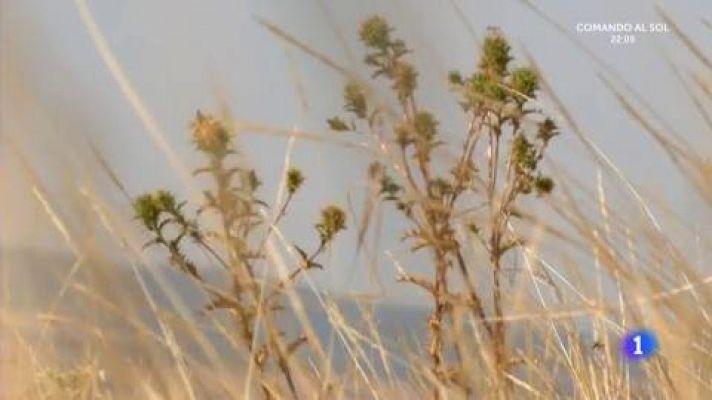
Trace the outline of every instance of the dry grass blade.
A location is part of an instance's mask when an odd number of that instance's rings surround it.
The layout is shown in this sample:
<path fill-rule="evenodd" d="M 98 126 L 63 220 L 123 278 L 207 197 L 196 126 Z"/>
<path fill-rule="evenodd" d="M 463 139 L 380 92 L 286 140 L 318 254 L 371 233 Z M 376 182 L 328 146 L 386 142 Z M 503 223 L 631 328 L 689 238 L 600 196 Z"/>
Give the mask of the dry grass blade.
<path fill-rule="evenodd" d="M 677 37 L 681 40 L 688 50 L 697 57 L 699 61 L 703 63 L 708 69 L 712 70 L 712 60 L 707 57 L 702 49 L 699 48 L 689 36 L 685 34 L 677 24 L 661 6 L 656 5 L 656 10 L 666 24 L 670 26 Z"/>
<path fill-rule="evenodd" d="M 166 136 L 134 87 L 115 56 L 102 32 L 85 0 L 75 0 L 75 5 L 91 39 L 112 77 L 116 82 L 122 94 L 129 103 L 151 138 L 167 159 L 170 165 L 178 174 L 184 184 L 189 190 L 192 186 L 190 173 L 173 149 Z"/>
<path fill-rule="evenodd" d="M 345 67 L 303 42 L 286 32 L 281 28 L 265 19 L 259 16 L 255 16 L 256 21 L 267 29 L 276 36 L 289 44 L 294 46 L 309 55 L 315 58 L 330 68 L 346 77 L 350 77 L 355 75 Z"/>

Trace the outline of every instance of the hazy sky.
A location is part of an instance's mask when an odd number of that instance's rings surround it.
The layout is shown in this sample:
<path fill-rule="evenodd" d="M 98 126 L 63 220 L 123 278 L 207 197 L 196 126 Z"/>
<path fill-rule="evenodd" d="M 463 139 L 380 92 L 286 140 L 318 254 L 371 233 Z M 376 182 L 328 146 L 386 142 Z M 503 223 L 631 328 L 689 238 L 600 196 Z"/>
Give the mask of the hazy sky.
<path fill-rule="evenodd" d="M 414 58 L 421 72 L 420 102 L 442 112 L 444 132 L 457 140 L 458 115 L 456 99 L 447 93 L 444 77 L 449 69 L 473 70 L 478 40 L 489 26 L 499 26 L 512 41 L 519 64 L 523 64 L 523 49 L 531 53 L 554 84 L 556 91 L 598 145 L 646 193 L 661 197 L 693 223 L 704 224 L 710 217 L 654 142 L 627 117 L 598 77 L 602 68 L 562 33 L 519 1 L 405 0 L 381 1 L 240 1 L 130 0 L 126 1 L 88 1 L 88 5 L 108 44 L 160 129 L 168 135 L 172 147 L 191 170 L 198 162 L 188 141 L 188 124 L 196 109 L 217 112 L 222 97 L 236 118 L 325 133 L 325 119 L 340 112 L 342 77 L 300 51 L 287 46 L 255 21 L 261 16 L 340 63 L 366 73 L 359 65 L 364 51 L 354 35 L 360 20 L 376 12 L 385 15 L 415 51 Z M 8 139 L 21 147 L 53 198 L 54 204 L 76 232 L 82 232 L 81 209 L 71 200 L 74 184 L 104 179 L 89 159 L 86 143 L 92 140 L 105 154 L 132 193 L 164 186 L 184 194 L 180 181 L 117 86 L 89 36 L 74 1 L 2 0 L 0 19 L 0 201 L 0 241 L 9 248 L 33 243 L 52 248 L 62 245 L 32 193 Z M 635 45 L 611 46 L 608 34 L 577 34 L 576 23 L 645 23 L 662 22 L 651 1 L 552 1 L 536 2 L 541 9 L 606 62 L 688 140 L 710 153 L 712 139 L 663 55 L 667 55 L 685 74 L 704 70 L 672 34 L 637 34 Z M 326 202 L 347 203 L 345 192 L 361 193 L 367 157 L 352 150 L 298 140 L 291 161 L 305 171 L 309 183 L 294 206 L 299 212 L 284 223 L 287 236 L 301 238 Z M 245 153 L 266 181 L 265 198 L 272 199 L 286 146 L 286 139 L 244 134 Z M 659 3 L 707 54 L 712 54 L 712 31 L 701 23 L 701 18 L 712 21 L 712 3 L 708 0 L 678 0 Z M 579 161 L 583 154 L 573 135 L 561 138 L 554 148 L 555 160 L 587 180 L 596 174 L 589 164 Z M 343 270 L 322 273 L 320 282 L 341 288 L 347 279 Z M 353 235 L 345 236 L 334 251 L 350 263 L 353 258 Z M 103 194 L 130 219 L 129 206 L 106 185 Z M 472 35 L 453 5 L 458 6 L 477 37 Z M 353 283 L 364 285 L 364 273 L 357 273 Z"/>

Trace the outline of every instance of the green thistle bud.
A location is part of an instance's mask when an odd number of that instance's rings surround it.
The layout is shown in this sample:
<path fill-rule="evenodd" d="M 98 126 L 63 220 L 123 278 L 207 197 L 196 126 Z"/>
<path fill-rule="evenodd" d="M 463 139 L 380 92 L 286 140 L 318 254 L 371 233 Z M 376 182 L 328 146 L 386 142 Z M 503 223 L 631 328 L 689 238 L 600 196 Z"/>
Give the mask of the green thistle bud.
<path fill-rule="evenodd" d="M 345 109 L 350 112 L 354 113 L 358 118 L 366 118 L 367 112 L 367 104 L 365 92 L 360 84 L 356 82 L 349 82 L 344 89 L 344 93 Z"/>
<path fill-rule="evenodd" d="M 154 201 L 158 208 L 162 211 L 171 211 L 177 209 L 177 204 L 174 194 L 164 190 L 160 190 L 153 194 Z"/>
<path fill-rule="evenodd" d="M 463 84 L 463 79 L 461 73 L 458 71 L 453 70 L 448 73 L 448 81 L 450 84 L 458 86 Z"/>
<path fill-rule="evenodd" d="M 535 96 L 535 93 L 539 86 L 538 78 L 532 70 L 528 68 L 518 68 L 511 72 L 511 86 L 513 90 L 530 98 Z"/>
<path fill-rule="evenodd" d="M 331 241 L 338 232 L 346 228 L 345 224 L 346 222 L 346 213 L 338 206 L 331 205 L 322 209 L 320 222 L 315 225 L 321 240 L 324 243 Z"/>
<path fill-rule="evenodd" d="M 437 133 L 437 129 L 438 123 L 434 116 L 430 112 L 420 111 L 415 115 L 414 120 L 414 130 L 418 137 L 428 143 L 432 141 L 435 137 Z"/>
<path fill-rule="evenodd" d="M 157 225 L 158 220 L 161 210 L 155 205 L 153 197 L 151 194 L 144 194 L 139 196 L 134 200 L 133 205 L 135 216 L 138 219 L 149 229 Z"/>
<path fill-rule="evenodd" d="M 221 123 L 211 116 L 197 111 L 196 117 L 191 125 L 192 131 L 193 141 L 197 149 L 204 152 L 219 155 L 224 155 L 229 151 L 230 137 L 229 133 Z"/>
<path fill-rule="evenodd" d="M 546 144 L 555 136 L 559 133 L 558 128 L 555 123 L 551 118 L 546 118 L 543 122 L 539 123 L 537 137 L 542 140 Z"/>
<path fill-rule="evenodd" d="M 545 176 L 540 176 L 535 179 L 534 185 L 538 195 L 543 195 L 551 193 L 555 186 L 554 180 L 549 177 Z"/>
<path fill-rule="evenodd" d="M 146 193 L 139 196 L 134 200 L 133 205 L 135 216 L 138 219 L 149 229 L 156 228 L 158 224 L 161 212 L 172 212 L 177 211 L 179 207 L 173 194 L 164 190 L 160 190 L 153 193 Z"/>
<path fill-rule="evenodd" d="M 483 73 L 492 77 L 500 78 L 505 76 L 508 64 L 511 60 L 510 51 L 511 48 L 505 38 L 495 31 L 490 33 L 486 38 L 483 45 L 483 51 L 480 60 L 479 67 Z"/>
<path fill-rule="evenodd" d="M 359 32 L 361 41 L 367 46 L 383 50 L 389 46 L 391 41 L 390 36 L 391 29 L 386 20 L 382 17 L 377 15 L 371 17 L 362 23 Z"/>
<path fill-rule="evenodd" d="M 299 169 L 295 168 L 290 168 L 287 173 L 287 189 L 289 194 L 292 195 L 300 188 L 303 183 L 305 179 L 302 173 Z"/>

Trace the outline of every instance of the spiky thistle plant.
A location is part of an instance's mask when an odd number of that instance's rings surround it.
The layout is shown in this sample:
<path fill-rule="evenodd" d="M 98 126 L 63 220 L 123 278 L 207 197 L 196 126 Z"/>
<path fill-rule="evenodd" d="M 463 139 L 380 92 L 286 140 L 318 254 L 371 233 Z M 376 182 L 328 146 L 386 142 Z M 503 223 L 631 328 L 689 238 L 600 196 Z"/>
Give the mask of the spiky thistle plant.
<path fill-rule="evenodd" d="M 267 371 L 271 364 L 280 370 L 292 397 L 297 397 L 297 388 L 290 365 L 290 356 L 307 341 L 304 335 L 286 341 L 273 313 L 283 308 L 280 301 L 285 289 L 304 272 L 315 267 L 322 268 L 317 259 L 345 226 L 345 214 L 339 207 L 331 205 L 324 208 L 316 228 L 319 244 L 316 249 L 309 254 L 299 246 L 293 246 L 301 256 L 300 262 L 292 272 L 266 286 L 267 293 L 260 293 L 262 285 L 255 271 L 258 267 L 269 268 L 264 249 L 269 236 L 285 215 L 292 200 L 306 180 L 300 169 L 290 167 L 285 178 L 287 197 L 279 204 L 275 219 L 268 221 L 263 215 L 272 215 L 267 203 L 259 199 L 258 191 L 262 183 L 254 170 L 241 165 L 230 134 L 222 122 L 211 116 L 198 111 L 191 127 L 193 145 L 206 158 L 206 165 L 196 170 L 194 175 L 208 175 L 214 184 L 203 192 L 204 202 L 197 207 L 197 215 L 192 218 L 187 216 L 185 202 L 179 202 L 169 191 L 161 190 L 137 196 L 133 205 L 136 217 L 152 236 L 146 246 L 161 246 L 168 251 L 170 263 L 189 276 L 210 296 L 211 300 L 206 306 L 206 310 L 226 310 L 234 316 L 238 335 L 260 373 L 261 387 L 265 398 L 279 397 L 274 385 L 267 383 Z M 231 290 L 226 292 L 206 281 L 200 273 L 200 268 L 185 253 L 186 239 L 203 248 L 224 268 Z M 219 222 L 217 229 L 206 223 L 199 223 L 199 217 L 205 213 L 212 213 Z M 259 315 L 264 334 L 257 335 Z"/>
<path fill-rule="evenodd" d="M 403 40 L 394 37 L 393 30 L 384 18 L 375 15 L 361 24 L 359 35 L 367 50 L 364 63 L 373 69 L 372 78 L 382 78 L 389 82 L 400 112 L 400 119 L 390 121 L 388 110 L 369 100 L 365 84 L 355 81 L 347 83 L 344 90 L 344 108 L 350 117 L 335 116 L 327 121 L 332 130 L 355 131 L 363 129 L 373 134 L 387 150 L 387 158 L 399 160 L 386 165 L 377 161 L 369 167 L 369 175 L 379 177 L 381 199 L 394 205 L 412 225 L 404 236 L 412 245 L 412 251 L 428 250 L 432 258 L 433 274 L 431 278 L 417 276 L 401 270 L 398 280 L 419 286 L 432 297 L 433 307 L 428 323 L 430 334 L 429 355 L 432 361 L 432 371 L 442 385 L 457 385 L 470 394 L 474 392 L 470 381 L 462 376 L 462 357 L 452 360 L 446 357 L 447 352 L 459 350 L 447 338 L 447 331 L 452 329 L 454 308 L 461 307 L 468 309 L 483 327 L 490 341 L 498 377 L 496 387 L 502 388 L 505 374 L 512 364 L 507 349 L 502 273 L 504 254 L 522 244 L 524 239 L 515 235 L 509 228 L 520 198 L 531 193 L 548 194 L 554 187 L 554 181 L 541 173 L 540 163 L 550 141 L 558 132 L 554 122 L 530 106 L 537 95 L 538 81 L 535 71 L 525 67 L 513 68 L 510 45 L 499 31 L 490 31 L 483 44 L 477 69 L 467 77 L 457 71 L 450 72 L 447 78 L 468 119 L 460 152 L 445 174 L 433 164 L 433 152 L 442 144 L 439 123 L 434 114 L 418 104 L 415 93 L 418 86 L 418 72 L 406 58 L 410 51 Z M 472 273 L 474 261 L 463 256 L 464 238 L 456 234 L 459 222 L 457 216 L 474 200 L 485 201 L 485 224 L 469 224 L 471 235 L 476 236 L 489 255 L 488 262 L 491 268 L 491 312 L 485 308 L 482 294 Z M 458 273 L 463 283 L 459 288 L 453 285 L 453 273 Z"/>

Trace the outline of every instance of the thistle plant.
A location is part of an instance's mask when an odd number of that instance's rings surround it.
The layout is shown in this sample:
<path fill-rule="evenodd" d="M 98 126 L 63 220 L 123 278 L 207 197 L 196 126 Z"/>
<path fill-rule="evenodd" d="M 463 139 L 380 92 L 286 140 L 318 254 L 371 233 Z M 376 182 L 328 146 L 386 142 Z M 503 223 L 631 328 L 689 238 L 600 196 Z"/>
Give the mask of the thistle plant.
<path fill-rule="evenodd" d="M 196 225 L 193 221 L 189 221 L 185 216 L 182 209 L 185 203 L 178 203 L 172 193 L 164 190 L 160 190 L 153 193 L 141 195 L 134 202 L 134 209 L 136 216 L 142 223 L 146 229 L 155 236 L 145 246 L 157 245 L 164 246 L 169 252 L 171 264 L 201 282 L 202 278 L 198 272 L 196 265 L 186 257 L 181 248 L 183 240 L 186 236 L 200 241 Z M 180 231 L 172 237 L 169 237 L 168 229 L 169 225 L 175 225 Z"/>
<path fill-rule="evenodd" d="M 401 270 L 398 280 L 418 286 L 432 296 L 433 308 L 428 321 L 430 336 L 429 354 L 433 375 L 444 385 L 456 385 L 469 394 L 475 389 L 463 374 L 462 356 L 450 361 L 445 355 L 458 350 L 447 334 L 453 327 L 454 311 L 458 306 L 468 310 L 484 329 L 493 349 L 498 388 L 506 388 L 504 376 L 512 364 L 507 349 L 502 269 L 506 253 L 522 244 L 524 239 L 515 235 L 509 228 L 521 197 L 528 194 L 546 195 L 554 189 L 554 180 L 542 174 L 540 164 L 550 141 L 558 132 L 556 125 L 530 105 L 537 95 L 538 79 L 534 71 L 525 67 L 513 68 L 510 46 L 500 32 L 492 29 L 484 41 L 477 69 L 467 77 L 457 71 L 450 72 L 447 78 L 468 120 L 463 143 L 455 162 L 444 171 L 433 162 L 434 151 L 442 145 L 439 122 L 433 113 L 420 106 L 416 100 L 417 70 L 406 58 L 410 52 L 403 40 L 393 37 L 393 30 L 381 16 L 374 16 L 362 23 L 358 34 L 367 51 L 364 63 L 373 69 L 372 79 L 381 78 L 388 82 L 399 107 L 397 122 L 390 121 L 388 110 L 369 100 L 363 83 L 348 82 L 344 90 L 344 106 L 347 116 L 337 116 L 326 121 L 334 131 L 369 131 L 380 143 L 390 163 L 374 162 L 369 169 L 369 175 L 380 179 L 380 199 L 393 205 L 412 226 L 403 236 L 411 243 L 413 252 L 428 250 L 432 261 L 432 277 L 420 277 Z M 483 296 L 472 273 L 476 260 L 468 260 L 463 254 L 463 247 L 474 237 L 486 251 L 491 273 L 491 307 L 485 307 Z M 457 235 L 460 218 L 469 205 L 484 200 L 485 206 L 480 217 L 485 223 L 468 223 L 470 237 Z M 458 274 L 460 284 L 456 284 L 454 274 Z"/>
<path fill-rule="evenodd" d="M 289 357 L 308 340 L 303 335 L 287 340 L 278 325 L 274 313 L 283 308 L 280 301 L 285 289 L 304 272 L 315 267 L 322 268 L 317 259 L 345 226 L 345 212 L 334 205 L 325 207 L 315 228 L 320 244 L 310 254 L 298 246 L 293 246 L 301 256 L 299 265 L 287 276 L 263 286 L 255 269 L 271 267 L 265 257 L 265 244 L 273 230 L 286 214 L 292 200 L 304 183 L 306 178 L 298 168 L 290 168 L 286 175 L 286 196 L 272 221 L 268 221 L 263 215 L 271 215 L 268 204 L 259 199 L 258 191 L 262 184 L 255 171 L 241 165 L 230 134 L 220 121 L 199 111 L 191 126 L 194 147 L 206 158 L 206 164 L 195 171 L 195 175 L 205 175 L 211 178 L 213 186 L 203 192 L 204 202 L 198 206 L 195 218 L 188 217 L 185 202 L 180 202 L 168 191 L 160 190 L 138 196 L 133 203 L 136 217 L 152 236 L 146 246 L 160 246 L 167 250 L 171 264 L 194 280 L 212 300 L 204 306 L 208 311 L 225 310 L 234 316 L 237 335 L 248 351 L 253 362 L 260 374 L 262 392 L 265 398 L 280 397 L 274 385 L 268 384 L 268 370 L 272 364 L 281 371 L 292 397 L 298 397 Z M 187 241 L 204 249 L 223 267 L 230 289 L 225 291 L 205 280 L 200 273 L 200 268 L 186 254 Z M 199 223 L 199 217 L 209 212 L 219 220 L 217 230 L 207 223 Z M 260 326 L 264 327 L 262 335 L 257 333 Z M 262 287 L 266 287 L 267 293 L 260 293 Z"/>

